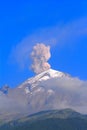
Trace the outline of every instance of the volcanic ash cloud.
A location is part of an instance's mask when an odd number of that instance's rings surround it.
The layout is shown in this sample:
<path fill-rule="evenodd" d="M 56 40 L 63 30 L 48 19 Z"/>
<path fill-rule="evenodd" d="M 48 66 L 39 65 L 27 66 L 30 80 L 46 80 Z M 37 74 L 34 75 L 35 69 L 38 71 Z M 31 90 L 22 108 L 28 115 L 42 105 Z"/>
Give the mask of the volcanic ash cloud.
<path fill-rule="evenodd" d="M 46 45 L 42 43 L 38 44 L 40 43 L 37 44 L 34 46 L 32 51 L 31 54 L 32 63 L 31 68 L 34 72 L 34 73 L 38 74 L 49 69 L 50 69 L 51 66 L 50 65 L 47 61 L 48 61 L 51 56 L 50 51 L 50 46 L 46 46 Z"/>

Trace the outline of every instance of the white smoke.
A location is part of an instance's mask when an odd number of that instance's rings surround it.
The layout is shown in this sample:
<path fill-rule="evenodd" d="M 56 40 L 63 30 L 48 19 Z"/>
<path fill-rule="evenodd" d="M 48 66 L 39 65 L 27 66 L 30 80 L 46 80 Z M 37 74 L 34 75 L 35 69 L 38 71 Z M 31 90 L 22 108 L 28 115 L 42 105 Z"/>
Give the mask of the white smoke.
<path fill-rule="evenodd" d="M 50 51 L 50 46 L 46 46 L 46 45 L 42 43 L 38 43 L 38 44 L 34 46 L 32 51 L 31 54 L 32 63 L 31 68 L 36 74 L 38 74 L 46 70 L 50 69 L 51 66 L 50 65 L 47 61 L 48 61 L 51 56 Z"/>

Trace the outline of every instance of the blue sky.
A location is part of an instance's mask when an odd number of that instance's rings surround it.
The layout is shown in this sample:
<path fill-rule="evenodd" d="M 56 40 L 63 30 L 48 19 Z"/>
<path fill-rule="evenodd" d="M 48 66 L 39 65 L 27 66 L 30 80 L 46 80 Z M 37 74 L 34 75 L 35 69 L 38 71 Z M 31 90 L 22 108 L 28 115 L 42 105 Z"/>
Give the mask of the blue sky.
<path fill-rule="evenodd" d="M 29 56 L 30 53 L 33 45 L 34 45 L 41 42 L 47 45 L 51 45 L 51 55 L 52 55 L 49 61 L 53 69 L 60 70 L 69 73 L 73 76 L 76 76 L 83 80 L 87 80 L 87 69 L 86 71 L 87 63 L 87 2 L 86 0 L 82 1 L 61 1 L 56 0 L 50 1 L 51 0 L 45 1 L 36 1 L 34 0 L 30 2 L 29 0 L 25 1 L 24 0 L 20 1 L 9 1 L 3 0 L 5 1 L 0 2 L 0 87 L 6 84 L 10 85 L 12 87 L 16 86 L 28 78 L 34 75 L 32 71 L 29 68 L 29 67 L 31 63 Z"/>

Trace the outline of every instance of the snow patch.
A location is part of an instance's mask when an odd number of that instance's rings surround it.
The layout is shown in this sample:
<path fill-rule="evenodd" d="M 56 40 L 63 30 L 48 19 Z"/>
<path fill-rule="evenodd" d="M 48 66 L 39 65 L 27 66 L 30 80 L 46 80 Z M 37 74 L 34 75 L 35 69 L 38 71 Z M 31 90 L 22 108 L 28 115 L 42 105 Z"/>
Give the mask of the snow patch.
<path fill-rule="evenodd" d="M 30 91 L 28 87 L 26 87 L 25 90 L 26 94 L 30 93 Z"/>
<path fill-rule="evenodd" d="M 44 91 L 44 89 L 40 87 L 40 89 L 39 87 L 36 91 L 35 89 L 35 92 L 39 92 Z"/>
<path fill-rule="evenodd" d="M 51 89 L 50 89 L 46 92 L 49 94 L 54 94 L 54 91 Z"/>

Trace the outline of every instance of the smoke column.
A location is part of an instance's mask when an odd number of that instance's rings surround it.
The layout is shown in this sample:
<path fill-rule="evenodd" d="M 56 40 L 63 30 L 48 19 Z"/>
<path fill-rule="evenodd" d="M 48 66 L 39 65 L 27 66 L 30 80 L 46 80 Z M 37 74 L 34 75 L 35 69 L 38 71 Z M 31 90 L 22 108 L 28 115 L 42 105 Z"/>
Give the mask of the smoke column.
<path fill-rule="evenodd" d="M 34 73 L 38 74 L 49 69 L 50 69 L 51 66 L 50 65 L 47 61 L 48 61 L 51 56 L 50 51 L 50 46 L 46 46 L 46 45 L 42 43 L 40 45 L 38 42 L 38 44 L 34 46 L 32 51 L 31 54 L 32 63 L 31 68 L 34 72 Z"/>

